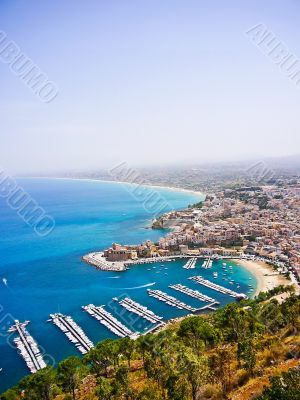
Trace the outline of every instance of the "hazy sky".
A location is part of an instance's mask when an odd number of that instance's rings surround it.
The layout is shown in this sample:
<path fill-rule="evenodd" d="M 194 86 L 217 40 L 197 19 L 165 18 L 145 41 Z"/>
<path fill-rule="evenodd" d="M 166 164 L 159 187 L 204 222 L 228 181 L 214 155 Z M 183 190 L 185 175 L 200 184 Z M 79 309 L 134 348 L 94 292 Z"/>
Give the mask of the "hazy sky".
<path fill-rule="evenodd" d="M 245 31 L 262 22 L 300 59 L 300 2 L 296 0 L 194 0 L 138 0 L 0 0 L 0 30 L 4 31 L 9 39 L 15 41 L 25 55 L 31 58 L 59 87 L 59 94 L 51 103 L 44 103 L 11 71 L 9 65 L 0 62 L 0 94 L 1 128 L 0 164 L 10 172 L 100 168 L 126 161 L 129 165 L 140 164 L 238 159 L 300 153 L 300 87 L 293 82 L 246 37 Z"/>

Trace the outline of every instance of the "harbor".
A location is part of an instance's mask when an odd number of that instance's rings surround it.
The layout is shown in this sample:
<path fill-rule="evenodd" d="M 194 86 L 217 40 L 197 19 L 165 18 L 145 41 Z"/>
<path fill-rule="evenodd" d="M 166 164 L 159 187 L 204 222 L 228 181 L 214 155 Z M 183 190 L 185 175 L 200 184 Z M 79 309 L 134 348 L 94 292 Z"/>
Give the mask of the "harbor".
<path fill-rule="evenodd" d="M 147 289 L 148 295 L 157 299 L 160 301 L 165 302 L 166 304 L 179 309 L 183 309 L 191 312 L 195 312 L 198 310 L 197 309 L 191 306 L 186 304 L 171 296 L 170 296 L 163 292 L 159 290 L 155 290 Z"/>
<path fill-rule="evenodd" d="M 99 322 L 116 335 L 120 337 L 129 337 L 134 338 L 138 337 L 138 334 L 133 332 L 124 325 L 112 315 L 112 314 L 105 310 L 103 306 L 97 306 L 90 304 L 86 306 L 81 307 L 94 318 L 98 320 Z"/>
<path fill-rule="evenodd" d="M 31 373 L 34 373 L 43 368 L 47 366 L 43 358 L 39 349 L 38 345 L 33 338 L 29 333 L 25 327 L 29 324 L 29 320 L 22 323 L 15 319 L 15 324 L 8 329 L 8 333 L 16 332 L 19 336 L 13 340 L 20 354 L 24 360 Z"/>
<path fill-rule="evenodd" d="M 197 283 L 216 291 L 230 296 L 239 299 L 245 299 L 248 297 L 243 293 L 238 293 L 229 289 L 214 283 L 210 281 L 205 279 L 201 276 L 195 276 L 193 277 L 187 278 Z"/>
<path fill-rule="evenodd" d="M 138 303 L 127 297 L 118 302 L 120 305 L 129 311 L 140 316 L 150 322 L 154 324 L 158 324 L 162 325 L 164 324 L 162 321 L 162 317 L 158 316 L 146 307 Z"/>
<path fill-rule="evenodd" d="M 189 259 L 188 260 L 184 266 L 182 267 L 185 269 L 194 269 L 196 267 L 197 259 L 198 258 L 194 257 Z"/>
<path fill-rule="evenodd" d="M 218 304 L 220 303 L 216 301 L 216 300 L 208 296 L 207 296 L 196 290 L 193 290 L 183 285 L 179 284 L 174 284 L 176 285 L 169 285 L 169 287 L 173 289 L 183 293 L 189 296 L 197 299 L 204 302 L 208 302 Z"/>
<path fill-rule="evenodd" d="M 89 339 L 77 323 L 75 323 L 73 319 L 69 316 L 64 315 L 59 313 L 50 314 L 51 319 L 49 321 L 53 322 L 53 324 L 57 326 L 77 348 L 82 354 L 86 354 L 94 345 Z"/>

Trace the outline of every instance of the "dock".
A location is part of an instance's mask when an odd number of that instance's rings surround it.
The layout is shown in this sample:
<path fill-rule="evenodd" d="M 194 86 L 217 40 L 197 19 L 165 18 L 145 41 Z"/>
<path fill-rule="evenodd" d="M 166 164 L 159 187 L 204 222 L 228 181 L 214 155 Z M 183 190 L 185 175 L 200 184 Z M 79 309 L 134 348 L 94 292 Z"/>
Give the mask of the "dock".
<path fill-rule="evenodd" d="M 89 339 L 80 327 L 74 321 L 70 316 L 66 316 L 59 313 L 50 314 L 51 319 L 49 321 L 53 322 L 53 324 L 57 326 L 77 348 L 82 354 L 86 354 L 90 349 L 94 347 L 94 344 Z"/>
<path fill-rule="evenodd" d="M 110 313 L 104 309 L 104 306 L 97 306 L 90 304 L 82 307 L 85 311 L 89 313 L 92 317 L 96 319 L 103 325 L 108 329 L 115 334 L 120 337 L 130 337 L 134 338 L 138 335 L 133 332 L 124 325 L 119 321 Z"/>
<path fill-rule="evenodd" d="M 197 261 L 197 259 L 198 258 L 194 257 L 189 259 L 188 260 L 184 266 L 182 267 L 185 269 L 194 269 Z"/>
<path fill-rule="evenodd" d="M 159 290 L 155 290 L 147 289 L 149 296 L 153 297 L 173 307 L 186 310 L 193 312 L 197 311 L 197 309 L 188 305 L 169 295 Z"/>
<path fill-rule="evenodd" d="M 248 297 L 243 293 L 238 293 L 219 285 L 212 282 L 203 278 L 201 277 L 203 276 L 195 276 L 193 277 L 187 278 L 190 279 L 197 283 L 216 291 L 230 296 L 239 299 L 245 299 Z"/>
<path fill-rule="evenodd" d="M 162 319 L 162 317 L 158 316 L 146 307 L 138 303 L 127 297 L 126 297 L 119 302 L 120 305 L 129 311 L 140 316 L 150 322 L 154 324 L 163 324 Z"/>
<path fill-rule="evenodd" d="M 14 343 L 19 351 L 19 353 L 23 358 L 25 362 L 31 373 L 34 373 L 43 368 L 47 366 L 40 352 L 39 348 L 37 344 L 33 338 L 29 333 L 26 328 L 29 322 L 28 320 L 22 323 L 15 319 L 15 324 L 9 328 L 8 332 L 14 332 L 18 333 L 18 337 L 14 339 Z"/>
<path fill-rule="evenodd" d="M 207 269 L 211 268 L 212 266 L 212 261 L 210 256 L 208 259 L 204 260 L 203 265 L 202 263 L 202 268 Z"/>
<path fill-rule="evenodd" d="M 107 271 L 118 271 L 116 272 L 126 271 L 126 267 L 123 262 L 111 262 L 106 260 L 103 252 L 94 252 L 86 255 L 82 257 L 82 260 L 100 270 Z"/>
<path fill-rule="evenodd" d="M 201 301 L 206 302 L 217 304 L 219 304 L 216 300 L 208 296 L 207 296 L 196 290 L 193 290 L 183 285 L 179 284 L 174 284 L 176 285 L 169 285 L 169 287 L 173 289 L 183 293 L 189 296 L 197 299 Z"/>

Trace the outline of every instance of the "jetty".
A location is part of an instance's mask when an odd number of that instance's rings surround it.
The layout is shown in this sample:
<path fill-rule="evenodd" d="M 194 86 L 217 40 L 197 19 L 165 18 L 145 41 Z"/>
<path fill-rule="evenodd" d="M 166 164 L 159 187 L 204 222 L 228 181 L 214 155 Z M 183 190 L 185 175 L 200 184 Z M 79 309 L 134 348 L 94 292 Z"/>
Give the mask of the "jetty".
<path fill-rule="evenodd" d="M 89 339 L 83 331 L 80 326 L 75 323 L 71 316 L 66 316 L 60 313 L 56 313 L 54 314 L 50 314 L 51 319 L 49 321 L 53 322 L 53 324 L 57 326 L 77 348 L 82 354 L 86 354 L 90 349 L 94 347 L 94 344 Z"/>
<path fill-rule="evenodd" d="M 197 309 L 188 305 L 169 295 L 159 290 L 155 290 L 147 289 L 149 296 L 153 297 L 173 307 L 186 310 L 193 312 L 197 311 Z"/>
<path fill-rule="evenodd" d="M 18 333 L 18 337 L 14 339 L 14 343 L 19 351 L 19 353 L 23 358 L 25 362 L 31 373 L 34 373 L 43 368 L 47 366 L 43 358 L 39 349 L 38 345 L 33 338 L 29 333 L 26 328 L 30 321 L 26 321 L 23 323 L 19 322 L 19 320 L 15 320 L 14 325 L 9 328 L 7 332 L 14 332 Z"/>
<path fill-rule="evenodd" d="M 103 325 L 118 336 L 121 337 L 125 337 L 127 336 L 135 339 L 138 335 L 129 329 L 118 320 L 110 313 L 104 309 L 104 306 L 97 306 L 90 304 L 82 307 L 85 311 L 89 313 L 92 317 L 96 319 Z"/>
<path fill-rule="evenodd" d="M 219 285 L 212 282 L 203 278 L 202 276 L 194 276 L 194 277 L 187 278 L 190 279 L 197 283 L 216 291 L 230 296 L 239 299 L 245 299 L 248 297 L 243 293 L 238 293 Z"/>
<path fill-rule="evenodd" d="M 206 302 L 217 304 L 220 304 L 216 300 L 208 296 L 207 296 L 196 290 L 193 290 L 183 285 L 179 284 L 174 284 L 176 285 L 169 285 L 169 287 L 173 289 L 183 293 L 189 296 L 197 299 L 201 301 Z"/>
<path fill-rule="evenodd" d="M 158 316 L 146 307 L 138 303 L 127 297 L 118 302 L 120 305 L 129 311 L 140 316 L 145 319 L 154 324 L 158 323 L 162 325 L 164 324 L 162 321 L 162 317 Z"/>
<path fill-rule="evenodd" d="M 115 262 L 107 261 L 104 256 L 104 252 L 94 252 L 86 255 L 82 257 L 82 260 L 100 270 L 107 271 L 115 271 L 119 272 L 127 270 L 126 269 L 126 265 L 125 267 L 124 262 Z"/>
<path fill-rule="evenodd" d="M 198 258 L 194 257 L 189 259 L 188 260 L 184 266 L 182 267 L 185 269 L 194 269 L 196 265 L 197 259 Z"/>
<path fill-rule="evenodd" d="M 203 265 L 202 263 L 202 268 L 207 269 L 208 269 L 212 267 L 212 260 L 210 256 L 208 259 L 204 260 Z"/>

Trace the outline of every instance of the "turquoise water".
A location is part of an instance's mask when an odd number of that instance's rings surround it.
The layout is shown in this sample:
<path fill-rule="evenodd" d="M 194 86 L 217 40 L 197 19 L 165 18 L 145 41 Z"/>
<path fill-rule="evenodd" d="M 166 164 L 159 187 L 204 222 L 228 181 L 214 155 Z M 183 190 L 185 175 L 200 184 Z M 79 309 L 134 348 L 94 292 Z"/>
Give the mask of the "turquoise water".
<path fill-rule="evenodd" d="M 137 200 L 121 185 L 114 183 L 68 180 L 40 179 L 21 179 L 18 183 L 56 220 L 56 226 L 51 234 L 43 238 L 37 236 L 31 227 L 25 224 L 14 211 L 7 206 L 5 200 L 0 200 L 0 278 L 0 368 L 4 368 L 0 375 L 0 392 L 14 384 L 28 372 L 26 365 L 12 344 L 12 337 L 7 335 L 6 331 L 13 319 L 31 320 L 28 329 L 42 348 L 49 363 L 56 362 L 72 354 L 78 354 L 76 349 L 54 325 L 46 322 L 50 313 L 59 311 L 71 315 L 83 328 L 89 337 L 95 342 L 105 338 L 115 336 L 86 313 L 81 310 L 81 306 L 91 303 L 98 305 L 105 304 L 129 327 L 140 331 L 150 327 L 132 314 L 124 311 L 115 302 L 111 302 L 112 297 L 127 295 L 147 306 L 166 319 L 186 314 L 185 312 L 168 306 L 148 296 L 146 288 L 161 289 L 189 304 L 198 307 L 204 304 L 185 295 L 168 288 L 169 283 L 182 283 L 215 298 L 223 304 L 232 301 L 230 297 L 221 295 L 186 279 L 196 274 L 212 279 L 213 271 L 222 269 L 220 262 L 214 262 L 213 269 L 203 270 L 199 264 L 195 270 L 182 269 L 183 261 L 162 264 L 138 265 L 123 273 L 102 272 L 82 262 L 80 257 L 89 251 L 100 250 L 110 245 L 114 241 L 122 243 L 140 243 L 146 239 L 157 240 L 164 232 L 149 229 L 152 216 L 145 208 L 145 204 Z M 180 209 L 200 199 L 194 194 L 163 189 L 155 189 L 167 202 L 172 209 Z M 255 285 L 254 277 L 247 271 L 232 263 L 234 279 L 241 284 L 240 291 L 247 292 L 250 277 Z M 234 290 L 234 286 L 223 280 L 221 271 L 215 281 Z M 7 286 L 2 282 L 3 278 L 7 279 Z"/>

